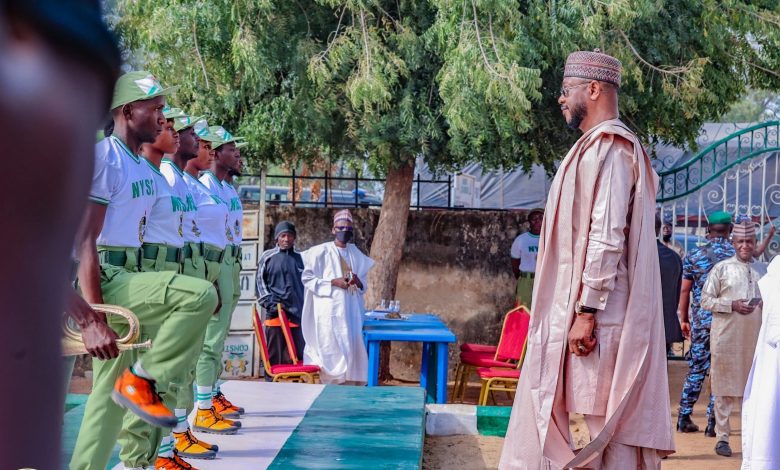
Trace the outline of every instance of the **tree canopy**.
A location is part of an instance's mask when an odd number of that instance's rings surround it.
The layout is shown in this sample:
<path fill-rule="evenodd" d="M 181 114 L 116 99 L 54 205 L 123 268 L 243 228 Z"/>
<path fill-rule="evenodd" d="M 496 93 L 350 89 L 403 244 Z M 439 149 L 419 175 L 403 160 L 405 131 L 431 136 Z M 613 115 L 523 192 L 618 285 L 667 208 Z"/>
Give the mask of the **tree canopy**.
<path fill-rule="evenodd" d="M 621 115 L 647 142 L 692 143 L 702 122 L 718 119 L 749 88 L 777 89 L 780 82 L 780 11 L 777 1 L 651 0 L 314 0 L 180 0 L 176 1 L 120 0 L 115 4 L 116 25 L 124 44 L 136 60 L 167 83 L 181 85 L 174 102 L 196 113 L 207 113 L 250 141 L 250 156 L 272 162 L 319 158 L 366 158 L 379 174 L 422 153 L 432 167 L 453 168 L 475 159 L 491 167 L 542 164 L 551 169 L 577 135 L 564 127 L 556 101 L 566 55 L 573 50 L 598 48 L 621 59 L 625 69 L 621 98 Z"/>
<path fill-rule="evenodd" d="M 780 119 L 780 93 L 763 90 L 749 90 L 741 100 L 733 104 L 730 109 L 722 118 L 723 121 L 730 122 L 759 122 Z"/>

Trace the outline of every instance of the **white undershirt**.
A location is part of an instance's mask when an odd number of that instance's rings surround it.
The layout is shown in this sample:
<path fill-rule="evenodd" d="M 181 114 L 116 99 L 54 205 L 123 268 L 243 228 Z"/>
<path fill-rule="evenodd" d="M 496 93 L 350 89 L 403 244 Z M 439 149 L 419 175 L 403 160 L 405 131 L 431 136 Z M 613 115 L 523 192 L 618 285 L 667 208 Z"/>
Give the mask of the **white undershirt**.
<path fill-rule="evenodd" d="M 344 247 L 344 248 L 336 246 L 337 249 L 341 257 L 346 261 L 350 268 L 350 269 L 354 269 L 350 253 L 348 249 L 348 247 Z M 347 273 L 343 273 L 345 277 Z"/>

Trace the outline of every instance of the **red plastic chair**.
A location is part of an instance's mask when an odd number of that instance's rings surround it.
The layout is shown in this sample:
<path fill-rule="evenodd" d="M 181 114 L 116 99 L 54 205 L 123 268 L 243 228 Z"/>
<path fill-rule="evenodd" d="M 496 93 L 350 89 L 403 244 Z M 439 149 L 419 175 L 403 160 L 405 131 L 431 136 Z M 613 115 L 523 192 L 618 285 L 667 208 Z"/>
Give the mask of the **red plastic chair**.
<path fill-rule="evenodd" d="M 496 368 L 511 369 L 516 368 L 518 363 L 522 358 L 530 321 L 530 314 L 524 306 L 520 306 L 511 310 L 505 315 L 500 338 L 494 353 L 475 351 L 460 351 L 460 363 L 457 368 L 455 382 L 453 388 L 453 401 L 463 400 L 468 380 L 477 368 Z"/>
<path fill-rule="evenodd" d="M 268 346 L 260 317 L 256 305 L 253 305 L 253 326 L 261 351 L 261 357 L 266 372 L 273 378 L 273 382 L 296 382 L 315 383 L 319 382 L 319 374 L 320 370 L 319 366 L 313 365 L 307 365 L 298 363 L 292 364 L 283 364 L 271 365 L 269 359 Z M 290 351 L 291 357 L 294 352 L 294 344 L 293 349 Z M 286 317 L 282 322 L 283 326 L 286 322 Z M 288 328 L 289 330 L 289 323 L 287 323 Z"/>

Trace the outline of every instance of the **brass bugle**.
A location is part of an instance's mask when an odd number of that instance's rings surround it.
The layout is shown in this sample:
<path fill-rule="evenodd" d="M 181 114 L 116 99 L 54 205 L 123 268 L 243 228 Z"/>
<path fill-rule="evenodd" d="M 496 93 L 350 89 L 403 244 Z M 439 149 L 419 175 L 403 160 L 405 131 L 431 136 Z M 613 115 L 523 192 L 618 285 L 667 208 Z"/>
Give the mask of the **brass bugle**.
<path fill-rule="evenodd" d="M 137 342 L 140 335 L 140 324 L 136 315 L 128 309 L 116 305 L 98 304 L 90 304 L 94 310 L 104 313 L 106 316 L 113 315 L 121 317 L 125 319 L 129 325 L 129 329 L 126 335 L 116 340 L 117 346 L 120 351 L 124 351 L 136 349 L 147 349 L 152 347 L 151 339 L 141 343 Z M 64 356 L 88 354 L 82 338 L 81 332 L 77 324 L 68 315 L 64 315 L 63 322 L 63 331 L 62 350 Z"/>

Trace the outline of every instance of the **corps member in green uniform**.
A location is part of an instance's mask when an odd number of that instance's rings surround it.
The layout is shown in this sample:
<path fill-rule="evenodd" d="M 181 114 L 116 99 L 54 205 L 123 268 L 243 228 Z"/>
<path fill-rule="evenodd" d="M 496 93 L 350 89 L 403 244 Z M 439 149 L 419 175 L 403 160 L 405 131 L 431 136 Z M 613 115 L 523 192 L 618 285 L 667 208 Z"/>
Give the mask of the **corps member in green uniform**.
<path fill-rule="evenodd" d="M 213 222 L 216 202 L 209 196 L 204 186 L 190 175 L 184 172 L 187 163 L 198 155 L 200 141 L 195 126 L 199 118 L 184 117 L 175 119 L 175 127 L 179 134 L 180 143 L 178 152 L 162 160 L 162 171 L 171 186 L 180 189 L 186 199 L 188 207 L 194 206 L 195 210 L 185 212 L 184 227 L 185 248 L 184 273 L 205 279 L 213 283 L 217 281 L 220 269 L 219 261 L 223 251 L 211 244 L 205 243 L 202 235 L 203 231 L 214 231 Z M 204 328 L 192 357 L 190 366 L 173 386 L 177 394 L 174 412 L 177 418 L 177 423 L 170 437 L 174 440 L 176 452 L 181 458 L 214 459 L 219 448 L 197 438 L 189 428 L 187 417 L 194 404 L 193 388 L 196 363 L 201 351 L 205 334 Z M 219 217 L 224 217 L 224 213 L 219 209 Z M 202 127 L 207 127 L 203 122 Z"/>
<path fill-rule="evenodd" d="M 209 207 L 209 217 L 203 221 L 201 228 L 204 243 L 220 250 L 221 256 L 218 260 L 219 272 L 217 283 L 221 305 L 217 314 L 211 318 L 206 329 L 202 350 L 196 363 L 195 374 L 196 395 L 195 400 L 197 411 L 193 424 L 194 431 L 218 434 L 235 434 L 241 426 L 240 422 L 229 419 L 217 412 L 213 404 L 214 383 L 219 374 L 224 343 L 225 322 L 229 323 L 234 289 L 232 272 L 234 261 L 232 249 L 232 231 L 228 228 L 229 216 L 229 207 L 222 196 L 222 192 L 216 192 L 203 183 L 203 179 L 196 179 L 201 172 L 209 173 L 215 159 L 215 154 L 212 144 L 219 147 L 221 139 L 211 134 L 205 121 L 199 121 L 195 126 L 200 142 L 198 156 L 187 163 L 186 172 L 188 177 L 195 181 L 192 184 L 205 194 L 205 198 L 213 203 Z M 189 408 L 193 404 L 185 404 Z M 180 407 L 186 406 L 180 402 Z"/>
<path fill-rule="evenodd" d="M 219 163 L 227 167 L 227 174 L 222 183 L 224 197 L 229 207 L 229 226 L 233 232 L 233 252 L 235 260 L 233 266 L 233 291 L 231 317 L 237 306 L 241 291 L 240 281 L 241 261 L 242 257 L 241 246 L 243 239 L 243 208 L 238 194 L 233 185 L 233 178 L 241 175 L 242 166 L 240 150 L 247 143 L 239 140 L 236 136 L 234 153 L 230 154 L 227 150 L 216 155 L 219 161 L 214 164 Z M 237 418 L 245 412 L 244 408 L 234 405 L 222 392 L 219 385 L 220 381 L 216 381 L 212 402 L 216 411 L 228 418 Z M 222 128 L 218 126 L 212 129 L 218 135 L 230 135 Z M 229 323 L 228 328 L 227 335 L 229 331 Z"/>
<path fill-rule="evenodd" d="M 226 232 L 228 244 L 225 250 L 226 265 L 222 268 L 229 270 L 224 274 L 232 276 L 230 280 L 233 290 L 221 300 L 230 303 L 225 315 L 206 337 L 206 342 L 213 344 L 212 349 L 215 352 L 219 351 L 219 356 L 213 355 L 212 360 L 216 370 L 209 372 L 213 374 L 212 395 L 212 405 L 217 412 L 226 418 L 238 418 L 244 412 L 243 408 L 233 405 L 221 391 L 219 387 L 219 379 L 222 363 L 222 352 L 230 327 L 230 322 L 241 292 L 239 281 L 241 269 L 241 256 L 240 252 L 243 218 L 240 199 L 232 185 L 226 182 L 232 173 L 236 175 L 240 154 L 236 146 L 240 138 L 233 135 L 221 126 L 210 126 L 208 134 L 214 149 L 214 157 L 209 171 L 204 172 L 200 179 L 202 183 L 225 202 L 229 210 Z"/>
<path fill-rule="evenodd" d="M 141 251 L 141 272 L 181 272 L 184 250 L 184 217 L 187 207 L 185 202 L 186 196 L 170 185 L 160 169 L 164 154 L 174 154 L 179 149 L 179 136 L 174 125 L 175 119 L 186 116 L 181 110 L 166 106 L 162 111 L 167 121 L 154 143 L 142 143 L 141 154 L 151 167 L 157 192 L 155 201 L 148 219 Z M 154 468 L 159 469 L 187 468 L 187 463 L 173 453 L 173 440 L 169 437 L 171 429 L 153 426 L 134 414 L 129 413 L 124 416 L 122 429 L 118 439 L 121 449 L 119 456 L 126 468 L 143 468 L 154 464 Z M 157 387 L 165 405 L 170 409 L 176 408 L 176 391 L 170 388 L 170 384 L 158 383 Z M 159 325 L 141 327 L 143 332 L 154 344 L 159 330 Z M 190 349 L 195 350 L 197 344 L 193 343 Z M 143 351 L 139 351 L 139 356 L 143 356 Z M 194 352 L 187 352 L 191 357 Z"/>
<path fill-rule="evenodd" d="M 96 144 L 95 169 L 88 205 L 77 241 L 79 256 L 79 286 L 87 302 L 116 304 L 128 308 L 136 314 L 143 329 L 159 325 L 156 341 L 140 360 L 136 351 L 127 351 L 108 361 L 93 361 L 93 388 L 87 402 L 84 416 L 70 465 L 71 469 L 105 469 L 122 424 L 125 408 L 157 426 L 174 426 L 176 417 L 161 401 L 156 385 L 170 382 L 188 362 L 187 352 L 208 321 L 217 304 L 217 295 L 211 283 L 170 272 L 140 272 L 140 255 L 148 218 L 156 200 L 157 189 L 152 168 L 137 153 L 143 143 L 154 142 L 166 121 L 162 112 L 169 89 L 164 89 L 149 72 L 131 72 L 120 77 L 116 84 L 111 108 L 114 121 L 114 134 Z M 128 327 L 112 317 L 108 323 L 121 335 Z"/>

